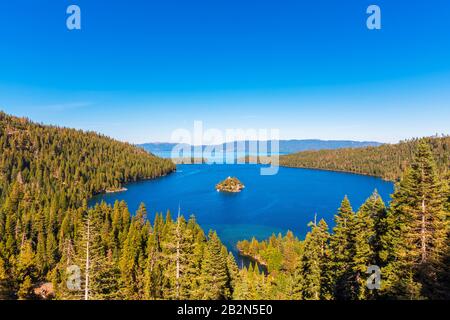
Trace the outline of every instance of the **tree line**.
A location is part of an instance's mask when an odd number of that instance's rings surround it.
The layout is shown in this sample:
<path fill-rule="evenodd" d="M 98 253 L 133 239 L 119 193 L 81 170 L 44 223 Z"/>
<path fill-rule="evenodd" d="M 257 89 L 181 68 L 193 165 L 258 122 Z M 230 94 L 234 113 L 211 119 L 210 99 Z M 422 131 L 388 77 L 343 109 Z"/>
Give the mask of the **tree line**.
<path fill-rule="evenodd" d="M 280 165 L 291 167 L 310 168 L 349 172 L 374 176 L 378 176 L 386 180 L 398 181 L 407 168 L 411 165 L 416 150 L 423 139 L 411 139 L 395 144 L 386 144 L 374 147 L 354 148 L 347 148 L 332 150 L 307 151 L 286 155 L 280 156 Z M 430 146 L 440 174 L 449 174 L 450 162 L 450 136 L 436 137 L 432 137 L 424 138 Z"/>

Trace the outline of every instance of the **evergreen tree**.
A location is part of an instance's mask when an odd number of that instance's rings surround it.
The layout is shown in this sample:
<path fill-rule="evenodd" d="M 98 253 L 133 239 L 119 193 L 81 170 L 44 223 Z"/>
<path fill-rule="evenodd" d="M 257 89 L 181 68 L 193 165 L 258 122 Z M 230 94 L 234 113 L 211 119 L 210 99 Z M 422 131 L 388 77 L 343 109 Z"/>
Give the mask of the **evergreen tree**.
<path fill-rule="evenodd" d="M 227 282 L 226 286 L 228 289 L 229 294 L 229 298 L 232 298 L 234 295 L 235 288 L 241 280 L 240 278 L 239 269 L 236 263 L 234 256 L 231 252 L 229 252 L 227 258 L 227 273 L 228 284 Z"/>
<path fill-rule="evenodd" d="M 164 274 L 167 279 L 164 297 L 168 299 L 187 299 L 191 297 L 191 291 L 193 275 L 192 270 L 193 264 L 190 259 L 192 256 L 194 249 L 194 241 L 192 231 L 187 227 L 187 223 L 183 216 L 178 215 L 177 220 L 173 222 L 170 220 L 165 223 L 169 224 L 165 229 L 167 233 L 162 244 L 162 253 L 166 263 Z"/>
<path fill-rule="evenodd" d="M 227 259 L 223 256 L 222 251 L 223 246 L 215 232 L 209 231 L 208 240 L 205 250 L 202 265 L 200 285 L 199 289 L 202 299 L 208 300 L 227 299 L 227 286 L 228 280 Z"/>
<path fill-rule="evenodd" d="M 106 257 L 102 261 L 102 265 L 98 272 L 93 279 L 95 282 L 95 293 L 94 298 L 98 300 L 113 300 L 122 298 L 120 294 L 120 270 L 118 266 L 114 261 L 113 254 L 111 250 L 109 250 Z"/>
<path fill-rule="evenodd" d="M 24 240 L 21 246 L 16 266 L 15 267 L 16 273 L 15 277 L 19 284 L 19 288 L 18 295 L 19 299 L 26 299 L 30 297 L 32 292 L 32 284 L 34 279 L 35 281 L 37 274 L 37 267 L 35 261 L 35 253 L 29 240 Z"/>
<path fill-rule="evenodd" d="M 246 267 L 240 270 L 240 276 L 241 280 L 239 284 L 236 286 L 234 294 L 234 299 L 243 300 L 261 300 L 268 299 L 270 290 L 270 286 L 265 275 L 259 271 L 259 269 L 254 263 L 247 268 Z"/>
<path fill-rule="evenodd" d="M 383 290 L 385 295 L 391 297 L 414 299 L 423 297 L 432 298 L 437 298 L 446 294 L 442 291 L 442 285 L 438 280 L 437 275 L 442 272 L 444 265 L 443 261 L 448 245 L 445 206 L 444 190 L 437 173 L 430 148 L 426 142 L 422 141 L 419 145 L 414 162 L 396 188 L 391 205 L 391 209 L 386 220 L 388 231 L 384 237 L 384 249 L 382 255 L 386 262 L 383 274 L 385 278 Z"/>
<path fill-rule="evenodd" d="M 328 231 L 328 227 L 325 221 L 321 220 L 318 225 L 314 222 L 309 224 L 312 228 L 306 236 L 304 242 L 304 247 L 295 275 L 295 281 L 294 294 L 296 299 L 313 300 L 318 300 L 324 298 L 326 295 L 326 291 L 325 264 L 327 263 L 329 235 Z"/>
<path fill-rule="evenodd" d="M 355 276 L 352 268 L 352 264 L 355 248 L 355 242 L 353 230 L 355 222 L 355 216 L 350 203 L 347 197 L 345 197 L 335 217 L 335 226 L 330 241 L 330 248 L 332 255 L 329 268 L 333 271 L 331 276 L 332 280 L 335 299 L 350 299 L 355 296 Z"/>
<path fill-rule="evenodd" d="M 150 233 L 150 224 L 145 220 L 146 214 L 146 209 L 144 204 L 141 204 L 136 214 L 133 218 L 130 225 L 127 237 L 125 241 L 120 260 L 121 279 L 121 283 L 123 291 L 123 295 L 128 299 L 141 299 L 145 297 L 144 278 L 145 280 L 145 263 L 147 260 L 146 254 L 148 237 Z"/>
<path fill-rule="evenodd" d="M 6 264 L 3 258 L 0 255 L 0 300 L 6 300 L 10 298 L 11 289 L 9 286 L 9 278 Z"/>
<path fill-rule="evenodd" d="M 384 203 L 376 191 L 372 195 L 361 207 L 356 214 L 353 230 L 354 244 L 354 255 L 352 259 L 352 268 L 356 278 L 356 289 L 354 299 L 373 299 L 376 295 L 376 290 L 367 290 L 367 271 L 369 266 L 374 265 L 379 265 L 378 252 L 380 245 L 380 240 L 382 229 L 381 224 L 381 220 L 385 218 L 386 212 Z"/>

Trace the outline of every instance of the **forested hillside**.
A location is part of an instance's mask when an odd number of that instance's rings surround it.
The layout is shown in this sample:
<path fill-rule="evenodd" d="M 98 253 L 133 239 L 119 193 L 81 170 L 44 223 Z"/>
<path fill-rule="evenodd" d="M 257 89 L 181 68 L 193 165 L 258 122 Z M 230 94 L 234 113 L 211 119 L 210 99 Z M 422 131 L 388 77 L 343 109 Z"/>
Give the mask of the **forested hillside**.
<path fill-rule="evenodd" d="M 335 217 L 335 226 L 331 232 L 324 220 L 310 222 L 311 230 L 306 236 L 304 241 L 297 240 L 290 231 L 285 237 L 275 235 L 265 241 L 240 241 L 237 246 L 241 253 L 267 266 L 269 274 L 266 282 L 260 281 L 256 288 L 267 288 L 263 290 L 256 290 L 260 299 L 268 296 L 283 299 L 303 299 L 310 300 L 325 299 L 350 300 L 373 299 L 450 299 L 450 205 L 449 178 L 438 174 L 432 153 L 426 141 L 414 142 L 417 146 L 411 165 L 405 172 L 402 179 L 396 186 L 390 208 L 386 206 L 376 191 L 355 213 L 348 198 L 344 199 Z M 379 269 L 379 286 L 370 281 L 374 286 L 370 289 L 367 285 L 368 273 Z M 375 269 L 367 270 L 373 265 Z"/>
<path fill-rule="evenodd" d="M 119 142 L 92 132 L 84 132 L 76 130 L 36 124 L 24 118 L 13 117 L 1 112 L 0 117 L 0 280 L 8 280 L 8 293 L 14 297 L 26 279 L 19 274 L 23 272 L 21 262 L 24 254 L 32 252 L 40 255 L 35 259 L 39 264 L 30 279 L 34 282 L 47 279 L 48 274 L 57 264 L 62 254 L 61 229 L 68 216 L 68 212 L 83 207 L 90 196 L 103 191 L 114 191 L 127 182 L 158 177 L 174 170 L 176 166 L 170 161 L 158 158 L 129 144 Z"/>
<path fill-rule="evenodd" d="M 286 155 L 280 157 L 280 165 L 289 167 L 312 168 L 341 171 L 377 176 L 387 180 L 398 180 L 406 169 L 411 163 L 420 139 L 413 139 L 394 144 L 387 144 L 376 147 L 354 148 L 349 148 L 333 150 L 307 151 L 294 154 Z M 438 169 L 440 173 L 445 173 L 449 171 L 450 163 L 450 136 L 436 137 L 425 138 L 431 147 Z"/>
<path fill-rule="evenodd" d="M 450 252 L 449 239 L 450 197 L 449 178 L 444 160 L 447 138 L 416 140 L 402 144 L 402 152 L 411 146 L 411 153 L 405 162 L 405 171 L 397 185 L 388 208 L 376 192 L 355 212 L 346 197 L 336 215 L 335 226 L 330 233 L 324 220 L 311 222 L 311 230 L 302 241 L 289 232 L 285 237 L 275 236 L 265 241 L 243 241 L 238 244 L 239 251 L 266 266 L 268 274 L 263 274 L 255 265 L 239 270 L 232 255 L 224 246 L 215 232 L 211 231 L 206 235 L 193 216 L 186 220 L 180 212 L 176 218 L 158 213 L 153 222 L 149 221 L 144 204 L 132 216 L 124 202 L 116 202 L 114 206 L 103 204 L 88 209 L 86 200 L 95 193 L 120 188 L 125 182 L 161 176 L 174 170 L 174 163 L 153 156 L 135 147 L 92 133 L 41 125 L 0 113 L 1 180 L 0 189 L 0 299 L 178 299 L 450 299 Z M 381 286 L 372 290 L 367 287 L 368 266 L 378 266 L 381 271 Z"/>
<path fill-rule="evenodd" d="M 60 234 L 63 248 L 61 259 L 51 276 L 56 290 L 56 297 L 60 299 L 121 299 L 132 300 L 155 299 L 231 299 L 234 292 L 234 284 L 238 276 L 238 269 L 233 257 L 220 241 L 216 233 L 211 231 L 207 237 L 192 216 L 187 220 L 180 214 L 174 221 L 168 211 L 165 218 L 161 214 L 157 214 L 152 225 L 148 220 L 145 206 L 142 204 L 132 219 L 125 202 L 116 202 L 113 208 L 103 203 L 84 213 L 72 211 Z M 81 276 L 79 282 L 71 280 L 78 271 Z M 67 271 L 67 266 L 76 265 L 73 273 Z M 68 280 L 75 288 L 67 287 Z M 89 249 L 89 259 L 85 258 Z"/>

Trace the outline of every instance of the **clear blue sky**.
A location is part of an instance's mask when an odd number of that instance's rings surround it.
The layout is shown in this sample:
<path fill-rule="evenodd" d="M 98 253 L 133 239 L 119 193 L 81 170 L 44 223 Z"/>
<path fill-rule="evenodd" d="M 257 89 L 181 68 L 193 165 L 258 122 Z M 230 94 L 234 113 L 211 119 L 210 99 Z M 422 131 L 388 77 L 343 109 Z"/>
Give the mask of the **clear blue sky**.
<path fill-rule="evenodd" d="M 193 120 L 203 120 L 207 128 L 280 128 L 282 138 L 308 138 L 374 140 L 392 142 L 405 138 L 450 132 L 450 0 L 306 0 L 144 0 L 22 0 L 0 2 L 0 108 L 9 113 L 27 116 L 36 121 L 97 131 L 129 142 L 168 141 L 172 130 L 179 128 L 192 128 Z M 366 27 L 366 7 L 376 3 L 382 8 L 382 31 L 369 31 Z M 66 8 L 71 4 L 80 5 L 82 12 L 82 31 L 66 30 Z"/>

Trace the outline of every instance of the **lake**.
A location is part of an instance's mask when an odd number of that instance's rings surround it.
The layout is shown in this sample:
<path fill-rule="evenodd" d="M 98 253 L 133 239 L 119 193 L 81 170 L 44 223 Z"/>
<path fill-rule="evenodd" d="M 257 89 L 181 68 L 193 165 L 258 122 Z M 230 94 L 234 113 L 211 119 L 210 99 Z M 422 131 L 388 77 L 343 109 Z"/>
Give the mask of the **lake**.
<path fill-rule="evenodd" d="M 128 204 L 130 211 L 134 213 L 142 201 L 146 204 L 149 218 L 153 221 L 155 212 L 165 212 L 169 209 L 175 217 L 180 204 L 182 213 L 186 218 L 193 214 L 206 233 L 210 229 L 216 230 L 223 243 L 236 254 L 235 245 L 237 241 L 254 237 L 258 239 L 265 239 L 273 233 L 285 233 L 290 229 L 298 238 L 303 238 L 308 230 L 307 224 L 314 219 L 314 214 L 319 219 L 324 218 L 331 228 L 334 224 L 333 218 L 344 196 L 347 194 L 355 210 L 377 189 L 385 201 L 389 201 L 389 196 L 393 191 L 393 184 L 378 178 L 353 174 L 316 170 L 279 167 L 278 175 L 268 176 L 260 176 L 260 165 L 243 164 L 225 165 L 194 164 L 196 165 L 178 165 L 177 172 L 157 179 L 129 184 L 126 192 L 98 195 L 90 200 L 90 205 L 103 201 L 112 204 L 117 200 L 125 200 Z M 232 194 L 220 193 L 215 190 L 215 185 L 229 176 L 235 176 L 246 186 L 241 193 Z M 243 261 L 239 258 L 239 263 Z"/>

